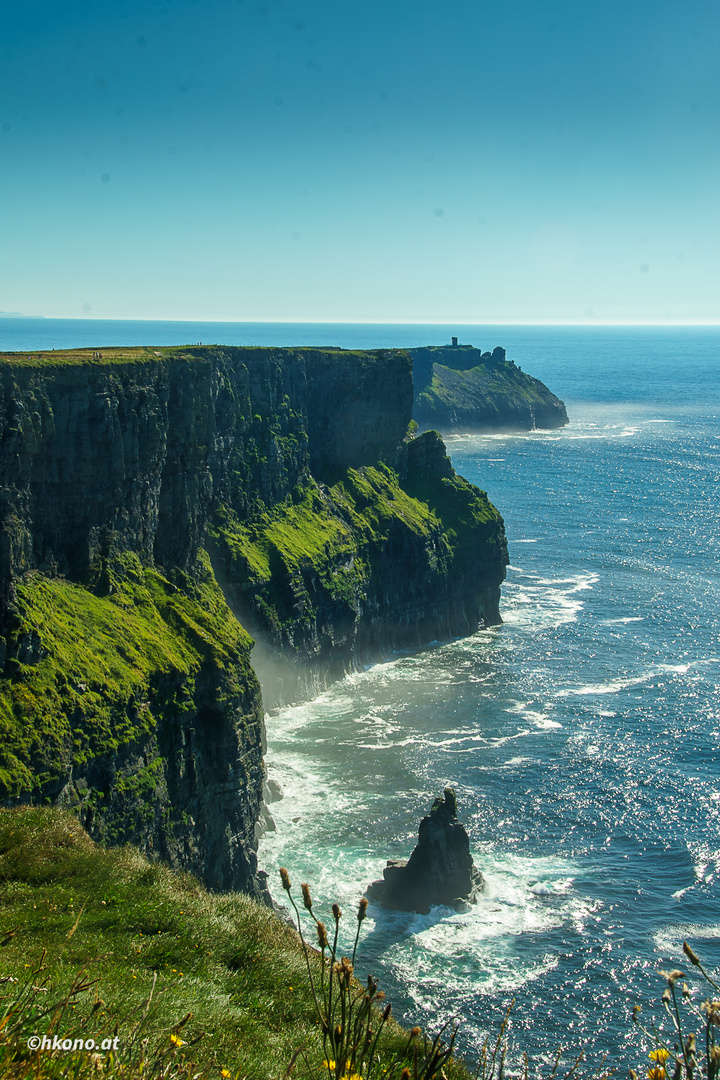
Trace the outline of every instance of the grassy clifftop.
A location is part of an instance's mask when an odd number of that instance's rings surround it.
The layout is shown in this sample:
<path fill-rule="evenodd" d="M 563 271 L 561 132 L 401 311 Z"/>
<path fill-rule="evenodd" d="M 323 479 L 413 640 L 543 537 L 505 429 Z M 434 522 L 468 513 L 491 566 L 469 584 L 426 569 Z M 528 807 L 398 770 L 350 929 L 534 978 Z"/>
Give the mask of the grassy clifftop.
<path fill-rule="evenodd" d="M 436 428 L 441 431 L 495 431 L 561 427 L 568 422 L 565 406 L 542 382 L 524 372 L 511 360 L 507 360 L 504 349 L 500 348 L 484 353 L 474 347 L 461 345 L 410 349 L 413 360 L 414 399 L 413 416 L 421 428 Z"/>
<path fill-rule="evenodd" d="M 90 1037 L 98 1041 L 117 1035 L 116 1062 L 104 1053 L 102 1076 L 196 1076 L 256 1080 L 283 1076 L 299 1047 L 316 1076 L 330 1076 L 322 1066 L 322 1040 L 308 977 L 305 955 L 298 934 L 265 907 L 244 894 L 212 895 L 192 877 L 149 862 L 132 849 L 105 851 L 94 844 L 70 815 L 53 809 L 0 810 L 0 1013 L 24 995 L 24 1027 L 15 1014 L 0 1033 L 0 1076 L 96 1076 L 99 1072 L 90 1053 L 29 1053 L 26 1040 L 33 1034 Z M 377 1048 L 386 1064 L 408 1047 L 408 1034 L 390 1021 Z M 55 1007 L 82 968 L 86 987 L 74 995 L 58 1018 Z M 143 1038 L 147 1040 L 145 1072 L 136 1068 Z M 467 1074 L 452 1062 L 449 1075 L 460 1080 Z M 317 978 L 317 953 L 309 959 Z M 133 1036 L 147 1006 L 147 1016 Z M 399 1077 L 403 1059 L 392 1075 Z"/>
<path fill-rule="evenodd" d="M 157 359 L 205 360 L 215 352 L 220 352 L 224 346 L 186 345 L 182 346 L 133 346 L 105 347 L 101 349 L 83 348 L 64 350 L 14 352 L 0 352 L 0 364 L 9 367 L 47 369 L 54 367 L 73 367 L 89 365 L 96 367 L 143 363 L 156 363 Z M 279 350 L 271 348 L 260 349 L 254 346 L 233 346 L 233 352 L 239 355 L 255 356 L 259 351 L 271 356 Z M 357 350 L 331 349 L 321 350 L 325 353 L 338 357 L 365 358 L 368 354 Z M 301 350 L 283 349 L 284 353 L 294 353 L 301 354 Z"/>

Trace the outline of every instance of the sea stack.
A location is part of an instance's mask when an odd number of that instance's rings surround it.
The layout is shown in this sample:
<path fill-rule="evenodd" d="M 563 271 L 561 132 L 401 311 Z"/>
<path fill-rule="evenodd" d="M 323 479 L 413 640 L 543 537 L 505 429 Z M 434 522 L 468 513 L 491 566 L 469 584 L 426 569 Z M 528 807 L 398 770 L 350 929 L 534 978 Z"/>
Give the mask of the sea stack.
<path fill-rule="evenodd" d="M 444 791 L 444 797 L 435 799 L 430 812 L 420 823 L 418 842 L 409 860 L 389 860 L 380 880 L 373 882 L 367 890 L 367 896 L 391 909 L 427 913 L 434 905 L 447 905 L 463 910 L 476 901 L 483 884 L 482 876 L 472 862 L 466 830 L 457 817 L 457 803 L 454 790 L 448 787 Z"/>

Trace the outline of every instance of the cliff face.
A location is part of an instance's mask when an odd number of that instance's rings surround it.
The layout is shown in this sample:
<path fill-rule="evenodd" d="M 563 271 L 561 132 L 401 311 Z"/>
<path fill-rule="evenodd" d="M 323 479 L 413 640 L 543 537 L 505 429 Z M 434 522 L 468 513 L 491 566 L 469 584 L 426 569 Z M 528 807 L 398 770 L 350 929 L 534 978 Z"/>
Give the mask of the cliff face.
<path fill-rule="evenodd" d="M 507 361 L 503 348 L 484 353 L 470 346 L 447 346 L 409 349 L 413 362 L 414 402 L 413 416 L 421 429 L 434 427 L 443 432 L 458 431 L 472 432 L 514 430 L 553 429 L 569 423 L 565 406 L 542 382 L 524 373 L 511 361 Z"/>
<path fill-rule="evenodd" d="M 483 493 L 454 473 L 439 435 L 431 431 L 403 446 L 399 472 L 383 464 L 350 469 L 330 487 L 311 480 L 296 489 L 288 502 L 249 525 L 224 508 L 210 527 L 210 547 L 226 596 L 241 620 L 259 640 L 252 660 L 262 680 L 266 705 L 272 706 L 312 696 L 346 671 L 377 660 L 395 651 L 474 632 L 480 624 L 499 624 L 499 596 L 507 555 L 502 519 Z"/>
<path fill-rule="evenodd" d="M 482 493 L 454 475 L 437 435 L 405 442 L 413 400 L 408 354 L 221 348 L 106 350 L 99 364 L 87 354 L 57 354 L 42 362 L 9 356 L 0 360 L 0 793 L 6 801 L 46 798 L 71 805 L 93 836 L 111 843 L 132 840 L 154 856 L 195 871 L 213 887 L 262 891 L 256 875 L 255 833 L 262 800 L 264 735 L 259 687 L 250 660 L 251 632 L 261 638 L 255 653 L 282 660 L 282 671 L 267 675 L 268 698 L 287 701 L 393 649 L 474 630 L 479 621 L 497 622 L 499 587 L 507 558 L 501 519 Z"/>
<path fill-rule="evenodd" d="M 48 568 L 79 578 L 101 553 L 104 531 L 113 533 L 118 543 L 163 566 L 191 566 L 213 508 L 224 501 L 245 517 L 261 505 L 279 504 L 309 468 L 320 480 L 350 467 L 381 460 L 396 462 L 411 410 L 409 360 L 403 353 L 329 353 L 316 350 L 200 349 L 129 352 L 127 360 L 104 364 L 47 362 L 43 366 L 0 364 L 2 381 L 0 465 L 2 469 L 0 573 L 7 582 L 10 573 L 30 567 Z"/>

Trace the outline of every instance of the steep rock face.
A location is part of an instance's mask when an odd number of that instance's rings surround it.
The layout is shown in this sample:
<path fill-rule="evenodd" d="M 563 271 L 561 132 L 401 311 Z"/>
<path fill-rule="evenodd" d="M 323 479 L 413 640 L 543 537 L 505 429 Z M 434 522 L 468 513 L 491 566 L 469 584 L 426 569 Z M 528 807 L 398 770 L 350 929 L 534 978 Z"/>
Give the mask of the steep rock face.
<path fill-rule="evenodd" d="M 484 494 L 454 475 L 437 435 L 406 442 L 412 402 L 410 360 L 405 352 L 202 348 L 105 350 L 99 364 L 88 353 L 58 354 L 40 363 L 13 356 L 0 359 L 0 797 L 8 801 L 45 798 L 70 804 L 92 834 L 109 843 L 131 840 L 155 856 L 195 871 L 213 887 L 263 892 L 256 874 L 255 833 L 262 802 L 264 734 L 259 686 L 250 662 L 251 630 L 268 655 L 290 657 L 291 678 L 270 681 L 270 697 L 293 698 L 399 646 L 417 646 L 498 620 L 498 594 L 507 558 L 502 521 Z"/>
<path fill-rule="evenodd" d="M 200 551 L 192 578 L 175 572 L 170 578 L 141 564 L 137 556 L 117 552 L 108 557 L 93 589 L 34 571 L 17 580 L 12 610 L 4 622 L 4 673 L 0 683 L 0 790 L 7 801 L 43 798 L 72 807 L 94 839 L 109 843 L 133 842 L 149 855 L 194 872 L 213 888 L 263 892 L 257 879 L 253 829 L 262 803 L 264 732 L 259 688 L 249 660 L 252 642 L 225 604 L 205 555 Z"/>
<path fill-rule="evenodd" d="M 453 638 L 499 622 L 499 596 L 508 556 L 502 520 L 484 493 L 455 474 L 438 434 L 430 432 L 404 445 L 400 473 L 384 465 L 347 470 L 332 487 L 310 481 L 272 514 L 248 526 L 224 511 L 210 527 L 210 542 L 217 573 L 230 603 L 243 623 L 259 639 L 252 659 L 262 683 L 267 707 L 311 697 L 346 672 L 377 660 L 398 649 L 417 648 L 433 640 Z"/>
<path fill-rule="evenodd" d="M 0 363 L 1 392 L 0 403 L 0 572 L 5 583 L 15 571 L 38 566 L 80 577 L 100 551 L 104 531 L 113 533 L 121 545 L 163 566 L 191 566 L 213 507 L 225 502 L 244 517 L 281 501 L 309 469 L 321 480 L 348 468 L 379 461 L 396 462 L 412 409 L 408 356 L 398 352 L 363 353 L 231 348 L 129 351 L 103 364 L 49 362 L 42 365 Z"/>
<path fill-rule="evenodd" d="M 511 361 L 507 361 L 504 349 L 500 348 L 484 353 L 470 346 L 423 347 L 409 350 L 413 360 L 414 404 L 413 415 L 421 429 L 434 427 L 441 431 L 487 431 L 553 429 L 569 423 L 565 406 L 542 382 L 524 373 Z"/>

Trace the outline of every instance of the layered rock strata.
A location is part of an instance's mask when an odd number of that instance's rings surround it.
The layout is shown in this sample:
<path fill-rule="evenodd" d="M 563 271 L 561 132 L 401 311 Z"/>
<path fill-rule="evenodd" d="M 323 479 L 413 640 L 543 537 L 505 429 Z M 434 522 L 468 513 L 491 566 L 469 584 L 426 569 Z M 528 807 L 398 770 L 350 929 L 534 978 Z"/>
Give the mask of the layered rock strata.
<path fill-rule="evenodd" d="M 483 493 L 454 474 L 437 434 L 407 440 L 413 398 L 409 356 L 404 352 L 197 347 L 181 349 L 105 349 L 100 363 L 89 352 L 0 358 L 0 797 L 7 802 L 40 798 L 71 805 L 93 836 L 109 843 L 134 842 L 150 854 L 197 873 L 214 888 L 262 892 L 255 861 L 255 837 L 263 795 L 263 707 L 252 658 L 264 649 L 267 700 L 294 700 L 362 662 L 499 621 L 498 598 L 507 558 L 502 519 Z"/>

